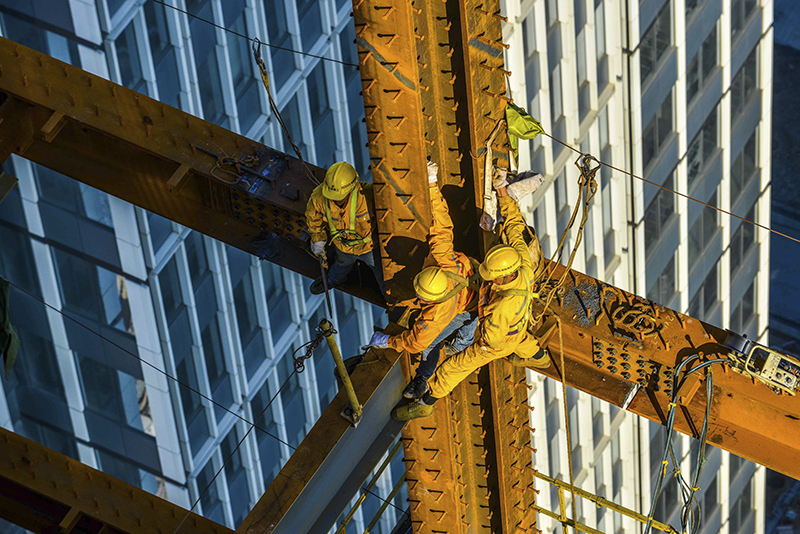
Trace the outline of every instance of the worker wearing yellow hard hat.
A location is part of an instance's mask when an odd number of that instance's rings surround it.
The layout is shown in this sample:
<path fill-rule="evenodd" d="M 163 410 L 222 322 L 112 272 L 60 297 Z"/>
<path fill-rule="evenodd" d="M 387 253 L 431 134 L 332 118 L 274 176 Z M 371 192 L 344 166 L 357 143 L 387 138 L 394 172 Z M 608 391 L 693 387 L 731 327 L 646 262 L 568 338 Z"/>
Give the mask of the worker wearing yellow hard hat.
<path fill-rule="evenodd" d="M 359 176 L 353 166 L 346 162 L 336 162 L 327 170 L 324 182 L 313 190 L 308 201 L 305 214 L 309 233 L 311 237 L 311 250 L 314 255 L 323 257 L 326 253 L 326 243 L 332 243 L 335 249 L 336 260 L 327 275 L 329 287 L 343 284 L 357 261 L 361 261 L 372 268 L 382 294 L 385 295 L 382 273 L 376 265 L 373 255 L 372 230 L 371 218 L 364 192 L 371 190 L 372 184 L 359 181 Z M 323 280 L 319 278 L 312 283 L 310 290 L 312 294 L 321 294 L 324 290 Z"/>
<path fill-rule="evenodd" d="M 374 334 L 368 346 L 387 348 L 421 354 L 421 361 L 415 376 L 403 392 L 404 397 L 417 400 L 428 391 L 427 381 L 435 371 L 443 343 L 446 354 L 455 354 L 472 344 L 477 321 L 477 297 L 480 286 L 479 276 L 476 272 L 477 262 L 454 250 L 453 243 L 453 226 L 446 202 L 438 188 L 437 179 L 438 165 L 428 162 L 429 189 L 432 215 L 432 223 L 428 238 L 429 252 L 422 269 L 414 279 L 414 288 L 422 309 L 412 328 L 392 337 L 379 331 Z M 454 335 L 452 342 L 445 344 L 445 340 Z"/>
<path fill-rule="evenodd" d="M 465 350 L 450 357 L 439 366 L 429 382 L 429 390 L 421 399 L 406 405 L 396 407 L 392 412 L 392 417 L 402 421 L 431 415 L 434 401 L 449 394 L 457 385 L 478 368 L 493 360 L 514 355 L 526 361 L 527 366 L 545 368 L 550 365 L 550 357 L 530 332 L 531 310 L 534 298 L 533 287 L 538 269 L 532 264 L 529 248 L 524 239 L 525 223 L 515 199 L 507 194 L 506 172 L 497 169 L 493 182 L 498 196 L 498 204 L 504 221 L 502 230 L 507 244 L 501 244 L 490 249 L 479 268 L 480 274 L 486 281 L 481 288 L 478 306 L 479 321 L 474 343 Z"/>

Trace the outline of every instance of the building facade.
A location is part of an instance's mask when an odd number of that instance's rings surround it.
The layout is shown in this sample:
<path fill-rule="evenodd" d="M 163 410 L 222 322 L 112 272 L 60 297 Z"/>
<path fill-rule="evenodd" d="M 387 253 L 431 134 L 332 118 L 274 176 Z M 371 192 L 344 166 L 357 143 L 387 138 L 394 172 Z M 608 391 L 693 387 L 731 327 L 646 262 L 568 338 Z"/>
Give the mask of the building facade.
<path fill-rule="evenodd" d="M 337 392 L 332 359 L 327 349 L 318 349 L 302 374 L 293 374 L 292 353 L 311 338 L 324 313 L 324 298 L 307 292 L 310 281 L 16 156 L 4 166 L 20 183 L 0 206 L 0 274 L 15 284 L 11 304 L 23 348 L 10 379 L 0 382 L 0 424 L 81 461 L 232 527 L 238 526 Z M 306 159 L 320 166 L 347 159 L 369 180 L 364 114 L 349 0 L 167 0 L 166 5 L 150 0 L 0 0 L 0 29 L 2 35 L 286 152 L 292 152 L 273 116 L 247 41 L 208 22 L 274 46 L 262 48 L 277 106 Z M 384 310 L 335 291 L 336 336 L 345 357 L 355 355 L 385 318 Z M 373 531 L 389 533 L 408 506 L 401 492 Z M 372 491 L 385 498 L 405 468 L 399 455 Z M 363 530 L 383 502 L 371 495 L 354 517 L 352 527 Z M 19 532 L 18 527 L 1 523 L 0 532 Z"/>
<path fill-rule="evenodd" d="M 602 160 L 651 181 L 655 186 L 603 167 L 581 247 L 574 268 L 666 306 L 766 343 L 769 303 L 769 232 L 657 187 L 662 186 L 768 227 L 770 221 L 772 38 L 772 2 L 768 0 L 527 0 L 505 2 L 507 54 L 513 99 L 539 119 L 549 134 Z M 567 393 L 575 484 L 636 511 L 648 512 L 663 450 L 663 428 L 571 389 Z M 710 446 L 698 493 L 705 533 L 764 532 L 764 469 Z M 575 153 L 541 136 L 520 149 L 520 167 L 537 169 L 549 179 L 528 205 L 528 218 L 536 225 L 546 255 L 554 250 L 567 224 L 578 193 Z M 531 373 L 537 469 L 564 481 L 569 477 L 561 385 Z M 640 531 L 635 522 L 585 502 L 577 508 L 580 521 L 610 533 Z M 654 517 L 679 526 L 680 494 L 674 477 L 668 476 Z M 694 466 L 698 442 L 682 436 L 677 443 L 678 468 L 687 474 Z M 540 486 L 539 505 L 557 511 L 557 492 Z M 540 515 L 544 532 L 556 526 Z M 573 229 L 566 244 L 570 248 L 576 236 Z"/>

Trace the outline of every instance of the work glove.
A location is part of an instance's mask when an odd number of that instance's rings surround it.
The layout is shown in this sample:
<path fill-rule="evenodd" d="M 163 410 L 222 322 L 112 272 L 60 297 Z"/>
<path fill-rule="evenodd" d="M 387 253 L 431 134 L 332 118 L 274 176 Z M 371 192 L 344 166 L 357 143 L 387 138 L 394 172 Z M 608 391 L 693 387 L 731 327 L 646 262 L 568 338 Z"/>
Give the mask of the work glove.
<path fill-rule="evenodd" d="M 382 332 L 374 332 L 368 344 L 360 348 L 363 350 L 365 350 L 371 347 L 377 348 L 381 349 L 388 348 L 388 341 L 390 336 Z"/>
<path fill-rule="evenodd" d="M 495 190 L 500 189 L 508 185 L 507 174 L 508 176 L 508 170 L 494 165 L 493 169 L 493 173 L 492 184 Z"/>
<path fill-rule="evenodd" d="M 431 161 L 427 161 L 427 170 L 429 185 L 437 185 L 438 166 L 439 165 Z"/>
<path fill-rule="evenodd" d="M 312 253 L 316 256 L 320 256 L 324 255 L 325 251 L 325 246 L 326 242 L 324 241 L 311 242 L 311 249 Z"/>
<path fill-rule="evenodd" d="M 517 179 L 514 182 L 507 186 L 508 195 L 512 197 L 517 203 L 520 203 L 521 199 L 537 190 L 544 182 L 544 176 L 534 171 L 526 171 L 517 175 Z"/>

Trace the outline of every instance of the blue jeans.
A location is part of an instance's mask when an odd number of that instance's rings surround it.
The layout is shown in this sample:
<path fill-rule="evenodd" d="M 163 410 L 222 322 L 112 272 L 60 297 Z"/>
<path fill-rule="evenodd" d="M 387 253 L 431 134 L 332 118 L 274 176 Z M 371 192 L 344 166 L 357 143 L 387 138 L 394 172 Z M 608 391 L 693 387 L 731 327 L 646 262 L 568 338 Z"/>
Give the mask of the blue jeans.
<path fill-rule="evenodd" d="M 427 380 L 433 375 L 438 364 L 441 346 L 446 339 L 456 331 L 456 335 L 453 341 L 453 347 L 459 352 L 470 346 L 473 342 L 475 331 L 478 324 L 477 311 L 472 312 L 463 312 L 455 316 L 428 348 L 422 351 L 421 355 L 422 359 L 416 372 L 416 376 L 421 377 Z"/>
<path fill-rule="evenodd" d="M 328 285 L 335 286 L 344 283 L 348 275 L 357 261 L 360 260 L 371 268 L 373 272 L 383 297 L 385 298 L 385 288 L 382 271 L 376 265 L 372 251 L 359 255 L 347 253 L 335 248 L 335 261 L 328 272 Z"/>

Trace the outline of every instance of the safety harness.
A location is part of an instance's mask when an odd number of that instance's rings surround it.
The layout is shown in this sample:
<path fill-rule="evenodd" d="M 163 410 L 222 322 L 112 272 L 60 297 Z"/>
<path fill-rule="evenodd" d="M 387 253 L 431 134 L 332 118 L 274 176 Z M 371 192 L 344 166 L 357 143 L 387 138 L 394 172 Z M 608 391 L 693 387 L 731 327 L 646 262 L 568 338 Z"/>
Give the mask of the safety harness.
<path fill-rule="evenodd" d="M 539 294 L 534 292 L 529 289 L 505 289 L 497 292 L 498 297 L 511 296 L 521 296 L 526 298 L 526 312 L 520 320 L 512 325 L 510 325 L 511 330 L 507 331 L 507 335 L 515 335 L 522 331 L 524 331 L 531 316 L 534 299 L 539 298 Z M 525 277 L 526 287 L 530 288 L 530 284 L 525 274 L 524 270 L 519 270 L 524 279 Z"/>
<path fill-rule="evenodd" d="M 325 203 L 326 216 L 328 221 L 331 237 L 331 241 L 338 240 L 345 246 L 355 246 L 370 243 L 372 237 L 368 235 L 364 237 L 360 236 L 355 230 L 358 192 L 356 187 L 350 194 L 349 209 L 350 214 L 349 223 L 349 229 L 345 230 L 337 230 L 334 225 L 331 213 L 330 206 L 331 200 L 327 199 Z"/>
<path fill-rule="evenodd" d="M 436 300 L 437 304 L 447 301 L 459 294 L 461 290 L 468 287 L 479 294 L 482 280 L 478 270 L 479 264 L 471 258 L 469 258 L 471 264 L 473 268 L 473 274 L 468 278 L 464 278 L 453 272 L 443 269 L 442 270 L 446 277 L 456 282 L 456 286 L 448 292 L 440 299 Z"/>

